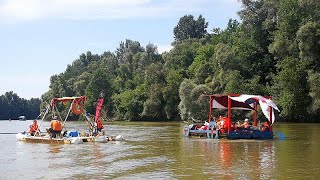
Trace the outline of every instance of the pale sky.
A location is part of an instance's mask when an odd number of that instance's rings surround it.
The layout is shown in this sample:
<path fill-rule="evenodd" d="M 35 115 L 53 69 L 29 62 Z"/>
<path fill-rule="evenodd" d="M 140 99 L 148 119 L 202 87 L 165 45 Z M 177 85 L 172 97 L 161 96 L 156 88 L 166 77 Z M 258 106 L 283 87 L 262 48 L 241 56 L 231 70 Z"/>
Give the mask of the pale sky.
<path fill-rule="evenodd" d="M 95 54 L 101 54 L 105 51 L 115 51 L 121 41 L 128 39 L 139 41 L 142 46 L 152 43 L 157 46 L 160 53 L 171 48 L 170 44 L 174 41 L 173 30 L 182 16 L 192 14 L 196 19 L 201 14 L 209 24 L 208 30 L 210 33 L 213 27 L 225 28 L 229 19 L 239 19 L 236 13 L 241 9 L 241 3 L 237 0 L 0 0 L 0 95 L 13 90 L 21 98 L 31 99 L 31 97 L 40 98 L 42 94 L 49 90 L 50 77 L 65 71 L 66 67 L 78 58 L 80 54 L 89 51 Z"/>

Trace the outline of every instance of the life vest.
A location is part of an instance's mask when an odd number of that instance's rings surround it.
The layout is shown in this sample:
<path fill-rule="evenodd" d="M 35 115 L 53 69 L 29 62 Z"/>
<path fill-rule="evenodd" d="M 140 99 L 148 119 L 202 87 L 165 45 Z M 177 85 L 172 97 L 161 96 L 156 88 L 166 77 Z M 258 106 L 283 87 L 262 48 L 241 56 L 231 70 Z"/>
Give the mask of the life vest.
<path fill-rule="evenodd" d="M 229 124 L 229 119 L 226 117 L 222 116 L 221 119 L 222 122 L 221 123 L 222 127 L 220 128 L 224 128 L 227 129 Z"/>
<path fill-rule="evenodd" d="M 38 129 L 38 125 L 34 123 L 31 125 L 30 124 L 30 128 L 29 132 L 32 133 L 36 132 Z"/>
<path fill-rule="evenodd" d="M 51 123 L 51 128 L 55 131 L 62 131 L 62 125 L 60 121 L 56 120 L 52 120 Z"/>
<path fill-rule="evenodd" d="M 101 121 L 99 119 L 97 122 L 97 129 L 103 129 L 104 128 Z"/>

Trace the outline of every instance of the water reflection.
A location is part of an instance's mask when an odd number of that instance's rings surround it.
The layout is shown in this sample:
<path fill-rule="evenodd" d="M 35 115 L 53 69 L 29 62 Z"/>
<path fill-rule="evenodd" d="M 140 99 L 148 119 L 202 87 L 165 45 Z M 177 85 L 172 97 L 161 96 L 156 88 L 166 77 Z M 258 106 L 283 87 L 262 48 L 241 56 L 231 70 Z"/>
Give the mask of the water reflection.
<path fill-rule="evenodd" d="M 276 166 L 274 140 L 267 141 L 245 140 L 233 140 L 221 139 L 217 140 L 207 139 L 192 139 L 184 138 L 182 141 L 182 152 L 184 155 L 182 160 L 187 170 L 183 171 L 183 176 L 194 177 L 216 177 L 224 179 L 231 179 L 235 177 L 250 179 L 255 178 L 273 178 Z"/>
<path fill-rule="evenodd" d="M 93 151 L 92 154 L 94 158 L 95 159 L 99 160 L 104 158 L 104 156 L 102 152 L 101 151 L 101 144 L 97 143 L 93 145 L 92 148 Z"/>
<path fill-rule="evenodd" d="M 49 145 L 48 149 L 49 147 L 49 153 L 60 153 L 62 148 L 62 145 L 58 145 L 50 144 Z"/>

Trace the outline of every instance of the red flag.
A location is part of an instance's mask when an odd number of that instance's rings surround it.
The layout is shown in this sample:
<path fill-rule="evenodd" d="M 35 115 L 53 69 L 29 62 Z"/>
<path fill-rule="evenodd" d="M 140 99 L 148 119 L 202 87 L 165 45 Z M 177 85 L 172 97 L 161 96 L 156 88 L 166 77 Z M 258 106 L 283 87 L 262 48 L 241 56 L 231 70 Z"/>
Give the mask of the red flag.
<path fill-rule="evenodd" d="M 98 100 L 96 107 L 95 119 L 96 123 L 99 119 L 101 114 L 101 110 L 103 105 L 104 100 L 101 96 Z"/>

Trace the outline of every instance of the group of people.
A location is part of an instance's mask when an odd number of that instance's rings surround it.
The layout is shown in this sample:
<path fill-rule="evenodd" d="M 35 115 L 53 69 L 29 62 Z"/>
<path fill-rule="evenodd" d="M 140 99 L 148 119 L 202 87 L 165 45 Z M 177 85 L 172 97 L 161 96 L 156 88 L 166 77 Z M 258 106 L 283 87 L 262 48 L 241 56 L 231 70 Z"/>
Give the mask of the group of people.
<path fill-rule="evenodd" d="M 219 130 L 223 129 L 221 130 L 226 129 L 226 117 L 221 116 L 218 118 L 214 118 L 210 121 L 215 121 L 218 127 Z M 200 125 L 193 124 L 189 125 L 190 130 L 208 130 L 209 126 L 209 122 L 207 121 L 205 121 L 204 124 Z"/>
<path fill-rule="evenodd" d="M 57 136 L 61 136 L 62 129 L 63 127 L 61 121 L 57 120 L 57 119 L 55 116 L 52 121 L 50 123 L 50 128 L 46 129 L 50 137 L 56 138 Z M 29 127 L 29 134 L 32 136 L 36 136 L 40 134 L 40 130 L 36 118 L 31 125 Z M 99 119 L 96 123 L 97 130 L 98 132 L 102 132 L 104 128 L 101 121 Z"/>
<path fill-rule="evenodd" d="M 212 118 L 211 122 L 212 121 L 215 121 L 217 125 L 217 127 L 220 131 L 222 133 L 226 131 L 227 131 L 227 117 L 221 116 L 218 118 Z M 237 130 L 239 128 L 248 129 L 253 125 L 249 123 L 249 119 L 246 118 L 243 122 L 244 123 L 240 123 L 239 121 L 234 125 L 232 122 L 231 125 L 230 124 L 232 130 L 233 129 Z M 207 130 L 209 125 L 209 124 L 206 120 L 205 123 L 203 125 L 199 126 L 193 124 L 188 127 L 192 130 Z M 269 123 L 270 122 L 266 121 L 265 122 L 261 124 L 258 128 L 262 131 L 268 131 L 270 127 Z"/>
<path fill-rule="evenodd" d="M 239 127 L 247 129 L 251 127 L 251 124 L 250 124 L 248 119 L 246 118 L 242 124 L 241 124 L 238 122 L 236 127 L 239 128 Z M 260 124 L 259 128 L 258 126 L 259 130 L 264 131 L 265 131 L 269 130 L 270 126 L 268 121 L 264 121 L 264 123 Z"/>
<path fill-rule="evenodd" d="M 46 129 L 47 131 L 51 136 L 52 137 L 57 137 L 57 135 L 61 134 L 62 128 L 62 124 L 59 120 L 55 119 L 53 119 L 50 123 L 50 128 Z M 29 128 L 29 133 L 31 136 L 35 136 L 40 134 L 40 131 L 36 118 L 30 126 L 29 125 L 30 130 Z"/>

